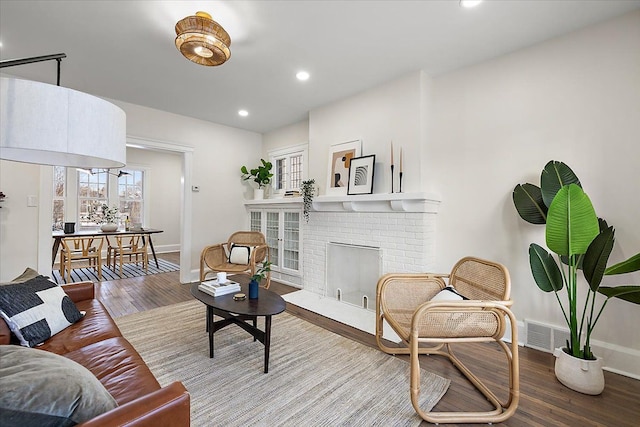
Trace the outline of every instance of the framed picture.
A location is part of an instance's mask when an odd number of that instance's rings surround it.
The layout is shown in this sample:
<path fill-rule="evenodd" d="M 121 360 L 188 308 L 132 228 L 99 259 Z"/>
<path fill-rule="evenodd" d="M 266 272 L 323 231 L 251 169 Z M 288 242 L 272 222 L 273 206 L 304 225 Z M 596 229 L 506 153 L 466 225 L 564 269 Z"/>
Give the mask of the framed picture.
<path fill-rule="evenodd" d="M 361 156 L 362 144 L 360 139 L 352 141 L 336 144 L 330 146 L 329 158 L 328 179 L 326 195 L 343 195 L 347 194 L 348 181 L 349 177 L 349 171 L 352 159 Z"/>
<path fill-rule="evenodd" d="M 375 154 L 351 159 L 349 171 L 348 190 L 347 195 L 367 194 L 373 194 L 373 185 L 375 162 Z"/>

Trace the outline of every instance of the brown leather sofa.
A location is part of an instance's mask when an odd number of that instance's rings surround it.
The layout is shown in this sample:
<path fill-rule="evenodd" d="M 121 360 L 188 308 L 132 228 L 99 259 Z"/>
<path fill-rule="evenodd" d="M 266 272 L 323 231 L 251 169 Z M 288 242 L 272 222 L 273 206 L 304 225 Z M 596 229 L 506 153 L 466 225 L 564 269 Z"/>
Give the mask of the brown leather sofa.
<path fill-rule="evenodd" d="M 113 320 L 101 302 L 94 298 L 94 287 L 92 282 L 82 282 L 62 286 L 80 311 L 87 311 L 84 318 L 50 338 L 37 348 L 64 356 L 82 365 L 95 375 L 117 402 L 118 407 L 84 423 L 79 426 L 190 426 L 190 396 L 181 382 L 175 382 L 162 388 L 139 354 L 123 336 Z M 0 317 L 0 344 L 5 345 L 10 343 L 11 338 L 8 326 Z"/>

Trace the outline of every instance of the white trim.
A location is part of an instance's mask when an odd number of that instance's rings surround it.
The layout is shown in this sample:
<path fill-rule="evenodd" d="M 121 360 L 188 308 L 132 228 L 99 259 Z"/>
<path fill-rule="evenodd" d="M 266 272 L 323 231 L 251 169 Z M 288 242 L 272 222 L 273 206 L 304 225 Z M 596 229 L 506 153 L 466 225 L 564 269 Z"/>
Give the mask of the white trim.
<path fill-rule="evenodd" d="M 192 185 L 193 165 L 193 156 L 194 148 L 177 144 L 169 141 L 165 141 L 155 140 L 131 136 L 127 136 L 127 144 L 136 148 L 151 149 L 161 151 L 168 151 L 182 154 L 182 175 L 180 219 L 181 226 L 180 239 L 180 283 L 189 283 L 198 273 L 194 275 L 191 270 L 192 222 L 191 224 L 192 212 L 192 194 L 190 190 Z"/>

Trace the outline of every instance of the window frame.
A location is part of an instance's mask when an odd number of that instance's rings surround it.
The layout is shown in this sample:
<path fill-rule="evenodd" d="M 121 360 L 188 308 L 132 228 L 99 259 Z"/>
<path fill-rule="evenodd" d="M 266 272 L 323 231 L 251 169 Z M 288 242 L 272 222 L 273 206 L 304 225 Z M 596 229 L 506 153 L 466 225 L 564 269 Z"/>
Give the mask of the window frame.
<path fill-rule="evenodd" d="M 273 171 L 274 177 L 272 187 L 272 193 L 276 195 L 283 195 L 288 191 L 299 191 L 301 186 L 293 186 L 291 178 L 292 163 L 292 159 L 301 155 L 300 172 L 300 184 L 307 178 L 308 152 L 308 143 L 305 143 L 273 150 L 268 152 L 269 161 L 275 166 Z M 285 170 L 283 179 L 284 181 L 282 188 L 278 188 L 280 171 L 278 169 L 278 160 L 284 160 L 284 168 Z"/>

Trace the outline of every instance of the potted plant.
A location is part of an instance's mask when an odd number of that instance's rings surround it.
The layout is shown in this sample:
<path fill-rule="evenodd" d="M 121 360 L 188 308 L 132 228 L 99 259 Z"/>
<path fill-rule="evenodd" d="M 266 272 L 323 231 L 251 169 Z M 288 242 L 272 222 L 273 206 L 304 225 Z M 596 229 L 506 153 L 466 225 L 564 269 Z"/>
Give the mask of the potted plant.
<path fill-rule="evenodd" d="M 254 190 L 254 199 L 262 199 L 264 196 L 264 187 L 270 183 L 273 176 L 274 175 L 270 172 L 272 168 L 272 163 L 261 159 L 261 164 L 254 169 L 248 170 L 246 166 L 241 166 L 242 180 L 253 180 L 258 186 L 258 188 Z"/>
<path fill-rule="evenodd" d="M 569 388 L 588 394 L 600 394 L 604 387 L 601 360 L 594 356 L 591 349 L 591 335 L 608 301 L 612 298 L 617 298 L 640 305 L 640 285 L 626 285 L 614 287 L 600 286 L 603 276 L 626 273 L 640 270 L 640 252 L 624 261 L 607 268 L 608 258 L 613 248 L 615 231 L 606 221 L 597 217 L 591 201 L 582 188 L 579 180 L 572 170 L 563 162 L 549 161 L 542 172 L 539 187 L 529 183 L 517 185 L 513 192 L 513 202 L 519 214 L 525 221 L 535 224 L 545 224 L 546 245 L 556 256 L 557 262 L 551 253 L 539 245 L 532 243 L 529 248 L 529 259 L 533 278 L 539 288 L 546 292 L 554 292 L 570 332 L 570 339 L 562 350 L 556 350 L 556 377 Z M 584 302 L 579 301 L 578 285 L 581 281 L 578 274 L 580 269 L 588 287 Z M 598 306 L 596 299 L 597 292 L 604 295 L 606 299 Z M 566 291 L 566 303 L 562 302 L 559 293 L 564 287 Z M 586 361 L 592 362 L 595 366 L 585 372 Z"/>
<path fill-rule="evenodd" d="M 308 224 L 309 218 L 309 213 L 312 207 L 313 198 L 315 194 L 315 179 L 312 179 L 303 181 L 300 188 L 303 196 L 303 217 Z"/>
<path fill-rule="evenodd" d="M 270 271 L 271 262 L 265 260 L 262 264 L 250 278 L 249 289 L 249 299 L 258 299 L 258 287 L 262 280 L 264 280 L 266 276 Z"/>

